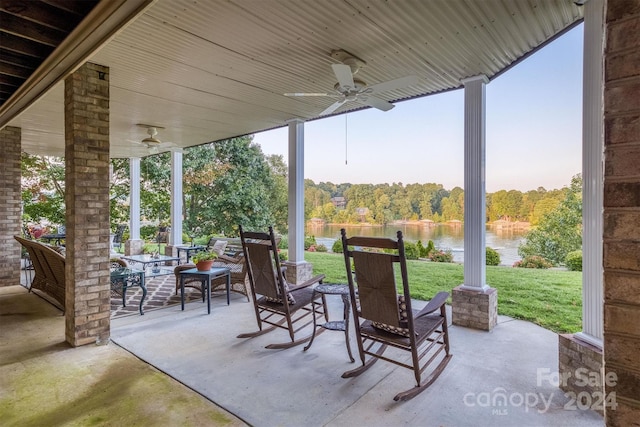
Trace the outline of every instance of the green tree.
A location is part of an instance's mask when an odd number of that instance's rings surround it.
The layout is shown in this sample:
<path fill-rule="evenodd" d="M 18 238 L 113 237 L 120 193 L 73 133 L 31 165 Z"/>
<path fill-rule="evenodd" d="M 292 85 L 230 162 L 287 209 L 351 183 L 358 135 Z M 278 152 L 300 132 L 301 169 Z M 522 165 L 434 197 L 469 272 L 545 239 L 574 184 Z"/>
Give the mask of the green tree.
<path fill-rule="evenodd" d="M 32 155 L 23 152 L 21 165 L 22 181 L 22 192 L 23 212 L 25 219 L 38 223 L 44 220 L 59 225 L 65 224 L 65 206 L 64 195 L 65 171 L 64 158 Z"/>
<path fill-rule="evenodd" d="M 324 205 L 330 202 L 331 194 L 327 191 L 318 186 L 317 187 L 312 180 L 306 179 L 304 184 L 305 188 L 304 194 L 305 198 L 305 219 L 308 220 L 317 215 L 312 212 L 321 210 Z"/>
<path fill-rule="evenodd" d="M 518 250 L 520 256 L 524 257 L 537 255 L 545 258 L 556 265 L 563 263 L 569 252 L 581 249 L 582 241 L 582 182 L 581 175 L 576 175 L 572 179 L 569 187 L 564 189 L 564 198 L 556 208 L 544 216 L 537 227 L 532 230 L 526 235 L 525 240 Z"/>
<path fill-rule="evenodd" d="M 228 171 L 229 166 L 216 158 L 214 149 L 210 143 L 192 147 L 184 151 L 183 162 L 183 231 L 194 235 L 211 233 L 214 228 L 215 217 L 210 208 L 217 196 L 215 184 L 216 179 Z"/>
<path fill-rule="evenodd" d="M 282 233 L 287 233 L 288 229 L 288 167 L 282 155 L 272 155 L 267 157 L 267 162 L 271 170 L 272 180 L 274 186 L 271 193 L 272 197 L 269 198 L 270 205 L 270 209 L 273 215 L 274 221 L 274 227 Z"/>
<path fill-rule="evenodd" d="M 140 167 L 141 178 L 140 199 L 140 203 L 141 215 L 143 220 L 162 223 L 169 222 L 171 201 L 170 186 L 171 171 L 170 164 L 170 153 L 166 152 L 146 157 L 141 160 Z"/>
<path fill-rule="evenodd" d="M 129 176 L 130 176 L 128 159 L 111 159 L 111 178 L 109 194 L 110 194 L 110 218 L 111 230 L 115 232 L 118 224 L 128 223 L 130 214 L 129 207 L 130 181 Z"/>
<path fill-rule="evenodd" d="M 275 203 L 272 201 L 275 184 L 269 165 L 264 156 L 259 145 L 254 144 L 251 135 L 217 142 L 211 144 L 215 154 L 216 161 L 226 166 L 226 171 L 215 178 L 213 182 L 213 187 L 215 196 L 210 204 L 209 215 L 211 222 L 211 231 L 231 236 L 237 235 L 239 223 L 248 229 L 254 228 L 263 229 L 274 223 L 274 215 L 270 208 Z"/>

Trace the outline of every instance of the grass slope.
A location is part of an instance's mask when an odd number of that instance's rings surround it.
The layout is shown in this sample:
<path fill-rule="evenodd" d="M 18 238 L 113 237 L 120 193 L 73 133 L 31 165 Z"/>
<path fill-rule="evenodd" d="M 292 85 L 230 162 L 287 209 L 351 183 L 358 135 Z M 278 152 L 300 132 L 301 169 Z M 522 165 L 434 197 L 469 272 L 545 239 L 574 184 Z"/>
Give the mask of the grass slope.
<path fill-rule="evenodd" d="M 545 270 L 487 266 L 486 275 L 487 284 L 498 290 L 498 313 L 504 315 L 532 322 L 558 333 L 573 333 L 582 330 L 581 316 L 582 312 L 582 277 L 580 272 Z M 409 260 L 407 264 L 412 297 L 421 300 L 428 300 L 436 293 L 443 290 L 450 292 L 455 287 L 463 283 L 463 265 Z M 314 274 L 326 274 L 325 283 L 347 283 L 343 254 L 309 252 L 305 252 L 305 259 L 314 265 Z"/>

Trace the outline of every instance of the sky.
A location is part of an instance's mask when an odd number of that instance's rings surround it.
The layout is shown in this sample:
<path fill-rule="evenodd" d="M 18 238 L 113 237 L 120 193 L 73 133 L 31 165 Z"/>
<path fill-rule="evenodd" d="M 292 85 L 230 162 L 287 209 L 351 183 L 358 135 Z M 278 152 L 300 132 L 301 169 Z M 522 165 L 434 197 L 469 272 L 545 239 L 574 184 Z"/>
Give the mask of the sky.
<path fill-rule="evenodd" d="M 570 184 L 571 177 L 581 172 L 583 24 L 581 24 L 493 80 L 486 87 L 486 191 L 513 190 L 526 191 L 543 187 L 548 190 L 561 188 Z M 322 182 L 362 184 L 399 183 L 439 183 L 449 190 L 464 183 L 464 90 L 460 89 L 409 101 L 398 102 L 393 110 L 383 112 L 373 109 L 306 122 L 304 131 L 305 177 L 317 183 Z M 255 134 L 254 139 L 266 155 L 281 154 L 287 162 L 288 152 L 287 127 Z"/>

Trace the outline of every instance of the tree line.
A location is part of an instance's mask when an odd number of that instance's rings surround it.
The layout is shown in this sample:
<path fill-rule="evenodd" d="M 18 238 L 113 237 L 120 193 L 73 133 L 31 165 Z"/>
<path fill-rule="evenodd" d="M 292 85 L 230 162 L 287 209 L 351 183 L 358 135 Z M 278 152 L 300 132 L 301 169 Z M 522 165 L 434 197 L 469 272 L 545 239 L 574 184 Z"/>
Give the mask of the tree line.
<path fill-rule="evenodd" d="M 464 220 L 464 190 L 458 186 L 448 191 L 440 184 L 433 183 L 404 185 L 400 183 L 386 184 L 358 184 L 322 182 L 316 184 L 311 180 L 305 180 L 305 218 L 319 218 L 332 223 L 360 223 L 385 224 L 400 220 L 408 221 L 429 220 L 436 222 L 444 222 L 454 220 Z M 556 209 L 564 197 L 565 189 L 546 190 L 543 186 L 537 189 L 524 192 L 513 190 L 503 190 L 486 194 L 486 217 L 489 222 L 499 220 L 522 221 L 537 225 L 544 216 Z"/>

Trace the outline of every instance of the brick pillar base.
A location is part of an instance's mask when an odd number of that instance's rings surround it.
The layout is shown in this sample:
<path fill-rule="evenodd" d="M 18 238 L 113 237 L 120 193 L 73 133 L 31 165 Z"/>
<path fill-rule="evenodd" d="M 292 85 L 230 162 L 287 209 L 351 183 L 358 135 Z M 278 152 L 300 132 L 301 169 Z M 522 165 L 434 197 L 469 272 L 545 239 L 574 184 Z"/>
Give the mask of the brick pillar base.
<path fill-rule="evenodd" d="M 305 261 L 299 263 L 295 263 L 287 261 L 282 263 L 282 267 L 287 267 L 286 274 L 286 279 L 288 283 L 294 284 L 298 284 L 303 282 L 313 277 L 313 265 Z"/>
<path fill-rule="evenodd" d="M 489 288 L 485 291 L 480 291 L 465 289 L 461 285 L 453 289 L 452 298 L 452 322 L 455 325 L 490 331 L 497 325 L 497 290 L 493 288 Z"/>
<path fill-rule="evenodd" d="M 602 371 L 603 367 L 603 354 L 602 350 L 585 342 L 575 338 L 573 334 L 559 334 L 559 388 L 566 392 L 574 392 L 576 397 L 587 395 L 591 400 L 595 396 L 601 396 L 604 391 Z M 604 415 L 603 406 L 597 405 L 593 408 L 602 415 Z M 587 406 L 591 406 L 593 402 L 582 402 L 578 401 L 577 404 L 582 404 Z"/>
<path fill-rule="evenodd" d="M 178 256 L 177 246 L 167 244 L 165 247 L 165 255 L 174 257 Z M 166 265 L 176 265 L 179 263 L 177 262 L 167 262 Z"/>
<path fill-rule="evenodd" d="M 144 240 L 138 239 L 136 240 L 127 240 L 124 245 L 124 251 L 125 255 L 138 255 L 143 253 L 144 244 L 145 244 Z"/>

